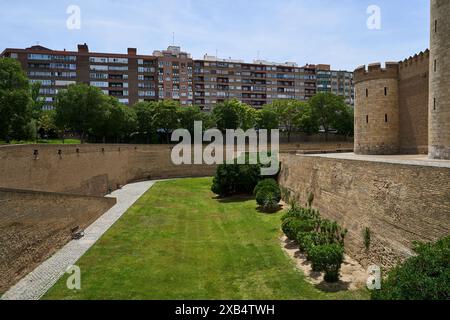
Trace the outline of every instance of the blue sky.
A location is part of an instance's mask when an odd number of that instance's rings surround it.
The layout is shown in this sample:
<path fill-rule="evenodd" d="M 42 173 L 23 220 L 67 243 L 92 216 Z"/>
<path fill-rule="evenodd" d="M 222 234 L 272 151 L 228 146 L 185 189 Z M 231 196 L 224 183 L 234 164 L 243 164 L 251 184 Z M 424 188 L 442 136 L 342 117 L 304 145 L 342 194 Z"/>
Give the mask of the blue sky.
<path fill-rule="evenodd" d="M 153 50 L 165 48 L 172 43 L 172 33 L 175 32 L 175 43 L 192 54 L 194 58 L 200 58 L 206 53 L 214 56 L 218 51 L 219 57 L 252 60 L 258 56 L 262 59 L 279 62 L 292 61 L 300 64 L 313 63 L 329 63 L 336 69 L 352 70 L 360 65 L 375 62 L 400 60 L 427 48 L 429 44 L 429 0 L 184 0 L 64 0 L 60 1 L 52 0 L 0 0 L 0 38 L 1 50 L 6 47 L 22 48 L 38 43 L 53 49 L 75 50 L 77 44 L 87 42 L 92 51 L 125 53 L 128 47 L 137 47 L 140 54 L 151 54 Z M 69 30 L 66 26 L 66 21 L 69 16 L 66 12 L 68 5 L 78 5 L 81 10 L 81 30 Z M 381 7 L 381 30 L 369 30 L 365 24 L 369 16 L 366 11 L 369 4 Z"/>

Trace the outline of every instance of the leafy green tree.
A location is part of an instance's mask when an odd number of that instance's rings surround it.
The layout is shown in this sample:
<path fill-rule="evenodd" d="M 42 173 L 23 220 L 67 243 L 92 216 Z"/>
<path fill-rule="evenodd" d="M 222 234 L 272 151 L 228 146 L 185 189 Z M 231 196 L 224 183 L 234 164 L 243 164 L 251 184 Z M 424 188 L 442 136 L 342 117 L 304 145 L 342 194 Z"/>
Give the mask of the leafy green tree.
<path fill-rule="evenodd" d="M 259 110 L 257 114 L 256 125 L 258 129 L 264 129 L 268 130 L 279 129 L 280 124 L 279 123 L 279 119 L 278 115 L 276 111 L 270 108 L 266 107 L 265 107 L 261 110 Z"/>
<path fill-rule="evenodd" d="M 39 117 L 37 121 L 37 126 L 38 132 L 42 133 L 45 135 L 49 135 L 50 132 L 55 131 L 58 129 L 55 121 L 56 114 L 55 110 L 42 110 Z"/>
<path fill-rule="evenodd" d="M 178 102 L 172 101 L 161 101 L 156 103 L 156 104 L 152 118 L 153 127 L 157 129 L 163 131 L 166 137 L 166 141 L 169 145 L 170 141 L 170 135 L 173 131 L 179 127 L 179 121 L 178 117 L 179 113 L 179 109 L 180 107 Z"/>
<path fill-rule="evenodd" d="M 202 111 L 199 107 L 195 106 L 190 106 L 186 107 L 180 108 L 179 115 L 180 127 L 187 130 L 192 134 L 194 133 L 194 125 L 195 121 L 202 121 L 203 125 L 203 130 L 207 130 L 207 129 L 211 128 L 211 121 L 208 114 Z"/>
<path fill-rule="evenodd" d="M 349 136 L 353 136 L 354 134 L 354 112 L 353 108 L 347 105 L 343 105 L 341 110 L 337 111 L 335 120 L 333 125 L 334 129 L 336 129 L 338 134 Z"/>
<path fill-rule="evenodd" d="M 71 85 L 65 90 L 60 91 L 57 96 L 55 105 L 56 109 L 56 122 L 58 127 L 65 128 L 78 132 L 81 138 L 81 142 L 84 143 L 86 136 L 98 127 L 104 118 L 106 96 L 102 92 L 100 89 L 83 84 L 74 84 L 76 85 Z"/>
<path fill-rule="evenodd" d="M 19 62 L 13 59 L 5 58 L 0 58 L 0 138 L 8 141 L 12 138 L 20 140 L 27 137 L 29 131 L 27 127 L 31 121 L 32 111 L 29 82 Z"/>
<path fill-rule="evenodd" d="M 298 131 L 306 133 L 311 135 L 318 133 L 319 127 L 318 123 L 313 114 L 312 108 L 308 103 L 302 102 L 297 102 L 296 105 L 294 121 L 295 126 L 298 130 Z"/>
<path fill-rule="evenodd" d="M 257 115 L 258 114 L 257 110 L 250 106 L 242 103 L 238 104 L 240 105 L 236 105 L 236 108 L 239 119 L 238 122 L 238 128 L 239 128 L 245 131 L 250 129 L 254 129 L 256 127 Z"/>
<path fill-rule="evenodd" d="M 241 129 L 245 131 L 256 127 L 257 115 L 257 111 L 253 108 L 243 103 L 236 99 L 231 99 L 219 104 L 214 108 L 212 113 L 212 117 L 218 129 L 224 132 L 228 129 Z"/>
<path fill-rule="evenodd" d="M 316 127 L 312 113 L 311 109 L 307 103 L 302 102 L 295 100 L 289 100 L 286 99 L 282 100 L 278 100 L 274 101 L 270 104 L 265 107 L 269 110 L 271 110 L 277 114 L 280 127 L 287 133 L 288 141 L 290 143 L 292 133 L 298 131 L 302 131 L 308 133 L 314 133 Z"/>
<path fill-rule="evenodd" d="M 217 128 L 223 132 L 224 132 L 228 129 L 232 129 L 235 130 L 239 128 L 240 122 L 239 114 L 238 110 L 241 104 L 238 100 L 234 99 L 232 100 L 228 100 L 224 102 L 219 104 L 213 109 L 212 116 Z"/>
<path fill-rule="evenodd" d="M 325 132 L 326 137 L 328 137 L 329 132 L 338 127 L 347 131 L 348 127 L 349 114 L 347 111 L 345 102 L 343 97 L 338 96 L 331 93 L 319 93 L 310 99 L 309 103 L 312 109 L 312 114 L 315 120 Z"/>
<path fill-rule="evenodd" d="M 30 91 L 32 103 L 33 118 L 35 119 L 39 119 L 43 110 L 43 109 L 45 102 L 44 98 L 40 95 L 41 84 L 37 82 L 30 85 Z"/>
<path fill-rule="evenodd" d="M 120 103 L 116 98 L 112 97 L 106 96 L 104 100 L 101 119 L 92 131 L 93 135 L 102 138 L 104 143 L 108 140 L 119 142 L 124 138 L 128 136 L 137 129 L 137 122 L 134 110 Z"/>
<path fill-rule="evenodd" d="M 147 145 L 151 142 L 153 134 L 157 131 L 153 125 L 153 117 L 154 111 L 156 107 L 156 102 L 138 102 L 132 107 L 135 111 L 137 119 L 137 129 L 141 135 L 145 136 Z"/>

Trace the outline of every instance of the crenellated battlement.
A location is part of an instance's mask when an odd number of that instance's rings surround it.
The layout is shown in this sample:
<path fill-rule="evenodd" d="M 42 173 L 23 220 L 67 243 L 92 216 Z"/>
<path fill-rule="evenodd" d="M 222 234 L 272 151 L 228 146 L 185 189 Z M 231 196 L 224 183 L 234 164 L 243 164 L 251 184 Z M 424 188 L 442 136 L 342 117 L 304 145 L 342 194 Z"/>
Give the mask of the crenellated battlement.
<path fill-rule="evenodd" d="M 354 72 L 354 79 L 355 83 L 373 80 L 382 79 L 387 79 L 398 78 L 399 72 L 399 62 L 385 62 L 385 68 L 382 67 L 381 63 L 377 63 L 369 64 L 366 70 L 366 66 L 361 66 L 357 68 Z"/>
<path fill-rule="evenodd" d="M 408 68 L 411 67 L 415 67 L 419 64 L 423 63 L 427 63 L 428 65 L 430 54 L 430 53 L 429 49 L 426 50 L 421 52 L 399 62 L 399 65 L 400 69 Z"/>

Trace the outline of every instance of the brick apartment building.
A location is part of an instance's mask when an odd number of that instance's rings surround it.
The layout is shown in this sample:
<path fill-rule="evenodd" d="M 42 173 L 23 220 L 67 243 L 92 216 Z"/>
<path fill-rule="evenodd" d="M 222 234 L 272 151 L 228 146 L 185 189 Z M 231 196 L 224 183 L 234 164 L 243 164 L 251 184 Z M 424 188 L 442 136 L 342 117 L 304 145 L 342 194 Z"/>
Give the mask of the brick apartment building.
<path fill-rule="evenodd" d="M 330 92 L 345 98 L 346 103 L 353 106 L 355 94 L 354 93 L 353 72 L 343 71 L 338 71 L 332 70 L 330 65 L 319 64 L 315 66 L 316 70 L 316 76 L 317 80 L 316 84 L 317 92 Z"/>
<path fill-rule="evenodd" d="M 346 97 L 347 103 L 353 104 L 353 86 L 352 73 L 344 71 L 332 71 L 329 65 L 307 65 L 301 68 L 295 63 L 276 63 L 258 60 L 248 64 L 242 60 L 222 59 L 206 55 L 200 60 L 195 60 L 187 53 L 181 51 L 180 47 L 172 46 L 163 51 L 156 51 L 151 55 L 139 55 L 136 48 L 129 48 L 127 54 L 117 54 L 90 52 L 86 44 L 78 45 L 78 51 L 54 51 L 38 45 L 23 49 L 5 49 L 1 56 L 18 59 L 32 83 L 37 82 L 41 83 L 41 94 L 46 100 L 45 108 L 51 109 L 57 92 L 73 83 L 83 83 L 100 88 L 104 93 L 116 97 L 123 104 L 132 105 L 139 101 L 151 101 L 167 99 L 177 100 L 183 105 L 198 105 L 206 111 L 211 111 L 216 104 L 228 99 L 235 98 L 256 108 L 278 99 L 293 99 L 306 101 L 318 92 L 329 91 Z"/>

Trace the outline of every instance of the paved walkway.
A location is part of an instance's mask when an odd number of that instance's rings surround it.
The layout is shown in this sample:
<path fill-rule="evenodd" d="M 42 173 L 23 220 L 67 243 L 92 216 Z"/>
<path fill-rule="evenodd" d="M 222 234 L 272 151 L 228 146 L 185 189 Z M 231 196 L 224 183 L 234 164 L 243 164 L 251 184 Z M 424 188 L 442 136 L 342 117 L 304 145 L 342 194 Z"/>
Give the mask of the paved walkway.
<path fill-rule="evenodd" d="M 85 230 L 85 236 L 80 240 L 75 240 L 70 242 L 46 261 L 39 266 L 3 295 L 1 300 L 38 300 L 63 276 L 68 268 L 76 263 L 100 238 L 138 199 L 154 185 L 158 181 L 149 181 L 126 185 L 123 189 L 114 192 L 109 196 L 117 198 L 117 204 L 108 211 L 95 222 Z"/>

